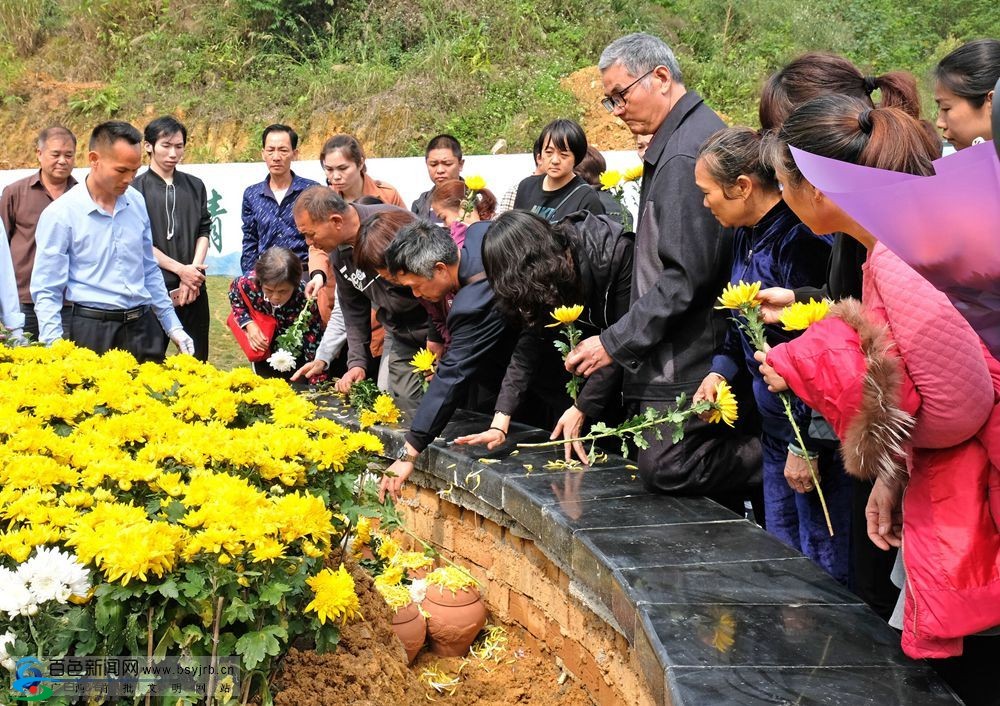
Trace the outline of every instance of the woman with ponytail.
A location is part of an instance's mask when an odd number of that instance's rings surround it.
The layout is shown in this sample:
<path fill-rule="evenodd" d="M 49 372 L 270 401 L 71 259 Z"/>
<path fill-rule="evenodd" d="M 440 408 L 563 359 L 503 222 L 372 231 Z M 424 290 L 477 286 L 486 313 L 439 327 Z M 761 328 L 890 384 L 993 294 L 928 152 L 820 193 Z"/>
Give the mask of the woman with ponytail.
<path fill-rule="evenodd" d="M 855 164 L 919 175 L 931 174 L 929 136 L 911 116 L 896 108 L 872 108 L 864 101 L 843 96 L 825 96 L 799 107 L 765 145 L 764 154 L 783 187 L 783 200 L 816 233 L 845 232 L 868 250 L 863 283 L 863 303 L 848 299 L 831 307 L 831 314 L 796 339 L 771 349 L 761 370 L 773 390 L 790 389 L 829 421 L 840 439 L 847 472 L 876 481 L 867 508 L 869 538 L 882 549 L 906 543 L 900 555 L 905 572 L 904 608 L 893 615 L 892 624 L 902 629 L 902 649 L 913 658 L 943 658 L 962 654 L 964 637 L 1000 625 L 1000 536 L 995 519 L 1000 517 L 1000 366 L 950 301 L 804 178 L 790 148 Z"/>
<path fill-rule="evenodd" d="M 468 210 L 466 202 L 469 191 L 462 179 L 452 179 L 437 184 L 430 193 L 429 202 L 433 211 L 450 230 L 453 238 L 460 247 L 464 241 L 464 235 L 466 228 L 476 222 L 493 220 L 498 201 L 491 191 L 485 188 L 474 192 L 472 208 Z"/>
<path fill-rule="evenodd" d="M 755 349 L 732 321 L 722 347 L 715 353 L 710 370 L 692 399 L 713 401 L 719 380 L 727 380 L 732 386 L 737 376 L 751 373 L 753 394 L 762 420 L 764 522 L 767 531 L 810 558 L 841 583 L 848 585 L 851 487 L 835 449 L 820 446 L 807 437 L 804 448 L 799 448 L 779 397 L 768 391 L 753 356 Z M 760 282 L 765 287 L 822 286 L 832 237 L 814 235 L 783 202 L 773 171 L 760 160 L 761 135 L 748 127 L 732 127 L 713 134 L 700 149 L 694 169 L 695 180 L 704 195 L 704 204 L 724 228 L 734 228 L 732 282 Z M 830 512 L 835 535 L 830 536 L 809 470 L 807 458 L 817 470 Z M 768 341 L 774 346 L 795 336 L 771 324 L 765 328 Z M 794 406 L 799 429 L 809 429 L 810 410 L 797 400 Z"/>
<path fill-rule="evenodd" d="M 763 131 L 776 130 L 797 107 L 819 96 L 837 94 L 858 98 L 874 108 L 872 95 L 877 89 L 880 94 L 880 107 L 895 107 L 920 120 L 920 103 L 916 79 L 907 72 L 897 71 L 875 76 L 863 74 L 855 65 L 845 58 L 831 53 L 811 52 L 798 57 L 768 78 L 762 90 L 758 116 Z"/>
<path fill-rule="evenodd" d="M 762 90 L 759 112 L 762 130 L 775 131 L 796 108 L 817 97 L 835 94 L 853 97 L 874 108 L 873 93 L 878 92 L 880 106 L 898 108 L 915 119 L 920 120 L 920 103 L 916 80 L 911 74 L 899 71 L 876 76 L 866 75 L 846 58 L 831 53 L 811 52 L 796 58 L 768 78 Z M 852 298 L 862 299 L 862 266 L 867 257 L 867 249 L 856 240 L 842 233 L 835 233 L 824 282 L 819 286 L 763 288 L 760 294 L 765 322 L 775 323 L 781 310 L 794 301 Z M 864 510 L 873 485 L 869 482 L 855 479 L 852 504 L 851 541 L 852 589 L 883 618 L 888 619 L 898 598 L 898 591 L 889 579 L 896 551 L 885 553 L 876 550 L 866 537 Z M 821 418 L 814 417 L 813 430 L 817 439 L 826 438 L 828 446 L 836 447 L 836 440 Z M 927 143 L 935 158 L 940 154 L 940 141 Z M 920 123 L 928 135 L 934 135 L 934 127 L 925 121 Z"/>

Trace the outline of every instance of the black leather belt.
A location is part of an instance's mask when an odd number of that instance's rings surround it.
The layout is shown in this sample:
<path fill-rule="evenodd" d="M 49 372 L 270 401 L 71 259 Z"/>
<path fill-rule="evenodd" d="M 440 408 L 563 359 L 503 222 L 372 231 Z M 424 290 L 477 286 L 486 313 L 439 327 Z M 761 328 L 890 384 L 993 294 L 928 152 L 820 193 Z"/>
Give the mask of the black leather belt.
<path fill-rule="evenodd" d="M 149 306 L 145 305 L 129 309 L 104 309 L 77 304 L 73 304 L 72 313 L 82 317 L 100 320 L 124 322 L 130 322 L 138 320 L 149 310 Z"/>

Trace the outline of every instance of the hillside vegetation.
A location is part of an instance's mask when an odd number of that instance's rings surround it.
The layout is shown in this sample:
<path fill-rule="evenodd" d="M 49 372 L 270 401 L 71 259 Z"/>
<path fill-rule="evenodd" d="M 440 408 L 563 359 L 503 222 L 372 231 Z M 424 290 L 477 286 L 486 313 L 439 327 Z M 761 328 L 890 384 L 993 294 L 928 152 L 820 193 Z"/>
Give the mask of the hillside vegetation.
<path fill-rule="evenodd" d="M 904 67 L 922 79 L 940 56 L 969 38 L 1000 35 L 1000 14 L 994 0 L 641 0 L 379 0 L 0 0 L 0 125 L 7 136 L 0 167 L 33 163 L 30 134 L 48 122 L 64 122 L 83 134 L 97 121 L 115 116 L 141 125 L 159 113 L 180 114 L 193 128 L 189 161 L 247 160 L 259 157 L 256 136 L 263 125 L 280 120 L 300 127 L 307 137 L 305 154 L 314 154 L 323 138 L 338 129 L 357 133 L 372 155 L 387 156 L 420 154 L 427 136 L 443 130 L 456 134 L 471 152 L 485 152 L 502 137 L 512 151 L 528 149 L 541 126 L 556 116 L 583 118 L 585 107 L 564 82 L 574 70 L 593 65 L 608 40 L 636 29 L 661 35 L 676 47 L 687 82 L 734 122 L 755 124 L 757 94 L 762 78 L 789 58 L 810 48 L 841 52 L 874 72 Z"/>

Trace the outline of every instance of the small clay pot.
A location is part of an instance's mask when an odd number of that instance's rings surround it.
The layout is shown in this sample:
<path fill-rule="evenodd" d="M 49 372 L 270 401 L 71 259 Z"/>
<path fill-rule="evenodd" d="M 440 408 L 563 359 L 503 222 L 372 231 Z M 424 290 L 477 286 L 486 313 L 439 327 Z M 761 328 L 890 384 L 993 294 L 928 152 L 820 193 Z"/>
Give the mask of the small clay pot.
<path fill-rule="evenodd" d="M 429 615 L 427 628 L 432 652 L 437 655 L 445 657 L 456 657 L 465 655 L 475 638 L 485 625 L 488 612 L 478 590 L 473 586 L 454 592 L 436 585 L 429 585 L 423 605 L 424 611 Z"/>
<path fill-rule="evenodd" d="M 408 664 L 412 663 L 424 644 L 427 632 L 427 623 L 417 604 L 412 602 L 397 610 L 393 617 L 391 627 L 402 643 L 406 652 Z"/>

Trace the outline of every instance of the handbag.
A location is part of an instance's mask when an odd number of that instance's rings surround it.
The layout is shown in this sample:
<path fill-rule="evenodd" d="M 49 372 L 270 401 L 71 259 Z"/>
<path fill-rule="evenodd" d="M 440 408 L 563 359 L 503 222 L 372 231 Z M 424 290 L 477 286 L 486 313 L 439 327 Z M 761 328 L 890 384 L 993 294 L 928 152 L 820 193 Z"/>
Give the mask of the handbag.
<path fill-rule="evenodd" d="M 242 287 L 238 283 L 236 286 L 242 298 L 253 323 L 257 324 L 261 332 L 267 340 L 268 344 L 264 350 L 260 351 L 254 349 L 250 343 L 245 330 L 238 322 L 235 312 L 231 311 L 226 322 L 233 334 L 236 341 L 247 357 L 250 362 L 262 362 L 270 356 L 270 347 L 276 331 L 278 323 L 274 317 L 255 310 L 251 305 Z"/>

